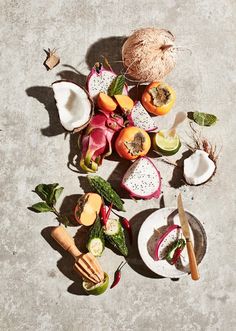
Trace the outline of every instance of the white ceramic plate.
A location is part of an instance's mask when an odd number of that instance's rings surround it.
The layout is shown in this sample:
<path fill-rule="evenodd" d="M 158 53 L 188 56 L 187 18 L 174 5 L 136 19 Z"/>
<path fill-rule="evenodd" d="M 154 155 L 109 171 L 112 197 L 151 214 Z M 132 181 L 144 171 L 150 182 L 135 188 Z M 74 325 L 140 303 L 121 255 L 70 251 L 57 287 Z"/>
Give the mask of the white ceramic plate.
<path fill-rule="evenodd" d="M 175 208 L 164 208 L 156 211 L 150 215 L 143 223 L 140 229 L 138 237 L 138 247 L 141 257 L 144 262 L 152 271 L 161 276 L 172 278 L 178 278 L 186 275 L 190 272 L 189 265 L 186 246 L 181 254 L 181 258 L 175 267 L 165 260 L 154 261 L 154 252 L 156 244 L 160 236 L 166 229 L 170 225 L 175 224 L 180 225 L 178 210 Z M 204 257 L 206 251 L 207 241 L 205 230 L 199 220 L 189 212 L 185 211 L 190 225 L 191 237 L 193 243 L 198 265 Z"/>

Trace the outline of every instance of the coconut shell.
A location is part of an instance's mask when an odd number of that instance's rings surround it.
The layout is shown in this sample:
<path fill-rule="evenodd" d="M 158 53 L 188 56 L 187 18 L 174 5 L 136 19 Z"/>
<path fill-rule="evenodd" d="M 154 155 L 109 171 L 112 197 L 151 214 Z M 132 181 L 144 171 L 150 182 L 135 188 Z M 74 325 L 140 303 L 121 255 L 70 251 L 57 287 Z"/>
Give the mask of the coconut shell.
<path fill-rule="evenodd" d="M 127 74 L 140 82 L 161 81 L 175 66 L 175 53 L 174 43 L 175 37 L 171 32 L 163 29 L 151 28 L 144 28 L 136 31 L 124 42 L 122 49 L 122 58 L 124 65 L 127 69 Z"/>

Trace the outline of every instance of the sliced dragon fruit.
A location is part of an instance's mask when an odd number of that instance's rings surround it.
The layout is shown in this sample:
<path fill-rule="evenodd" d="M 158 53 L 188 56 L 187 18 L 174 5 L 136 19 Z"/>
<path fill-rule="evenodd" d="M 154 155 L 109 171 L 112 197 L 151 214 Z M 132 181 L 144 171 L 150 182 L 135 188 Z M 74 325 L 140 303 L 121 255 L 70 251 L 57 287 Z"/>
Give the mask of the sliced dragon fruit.
<path fill-rule="evenodd" d="M 100 63 L 96 63 L 88 76 L 87 81 L 87 87 L 90 97 L 95 100 L 100 92 L 106 93 L 107 94 L 110 86 L 112 82 L 117 76 L 115 73 L 109 70 L 104 69 L 103 65 Z M 123 94 L 127 95 L 128 93 L 127 87 L 125 85 L 123 92 Z"/>
<path fill-rule="evenodd" d="M 136 102 L 133 108 L 128 116 L 129 125 L 136 126 L 145 130 L 146 131 L 153 131 L 157 129 L 157 127 L 153 119 L 142 105 L 140 101 Z"/>
<path fill-rule="evenodd" d="M 168 250 L 173 243 L 174 242 L 179 239 L 182 232 L 181 227 L 178 225 L 174 224 L 170 226 L 169 226 L 166 231 L 160 238 L 157 243 L 155 250 L 155 254 L 154 257 L 155 261 L 161 260 L 165 258 L 168 252 Z"/>
<path fill-rule="evenodd" d="M 131 197 L 136 197 L 144 199 L 158 198 L 161 193 L 161 178 L 160 173 L 155 166 L 151 160 L 147 157 L 141 157 L 134 162 L 129 168 L 125 174 L 122 180 L 121 186 L 125 188 L 129 193 Z"/>

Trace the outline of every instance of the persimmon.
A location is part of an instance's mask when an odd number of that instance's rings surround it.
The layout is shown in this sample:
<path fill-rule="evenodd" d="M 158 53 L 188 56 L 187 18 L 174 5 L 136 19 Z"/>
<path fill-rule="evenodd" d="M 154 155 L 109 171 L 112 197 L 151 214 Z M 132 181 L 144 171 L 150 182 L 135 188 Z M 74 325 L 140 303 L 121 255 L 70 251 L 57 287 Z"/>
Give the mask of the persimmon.
<path fill-rule="evenodd" d="M 131 160 L 135 159 L 141 156 L 145 156 L 148 152 L 151 146 L 151 140 L 147 132 L 140 128 L 134 126 L 130 126 L 125 128 L 120 131 L 119 135 L 116 140 L 115 145 L 116 150 L 119 155 L 120 156 L 126 159 Z"/>
<path fill-rule="evenodd" d="M 102 109 L 103 110 L 111 112 L 115 110 L 117 108 L 117 104 L 111 97 L 104 93 L 100 92 L 98 96 L 97 103 L 98 107 Z"/>
<path fill-rule="evenodd" d="M 153 82 L 147 86 L 142 96 L 142 103 L 146 110 L 151 113 L 157 115 L 164 115 L 168 113 L 171 109 L 176 99 L 176 94 L 172 87 L 162 82 Z"/>
<path fill-rule="evenodd" d="M 124 113 L 130 113 L 130 112 L 134 106 L 134 102 L 129 96 L 125 95 L 114 95 L 115 98 L 118 104 Z"/>

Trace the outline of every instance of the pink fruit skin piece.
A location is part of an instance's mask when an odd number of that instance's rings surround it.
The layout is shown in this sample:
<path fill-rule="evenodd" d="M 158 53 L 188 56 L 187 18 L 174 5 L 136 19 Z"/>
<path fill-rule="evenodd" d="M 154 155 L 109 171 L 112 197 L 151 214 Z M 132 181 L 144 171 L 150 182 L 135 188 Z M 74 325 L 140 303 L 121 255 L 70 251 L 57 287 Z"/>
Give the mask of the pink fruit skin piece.
<path fill-rule="evenodd" d="M 91 94 L 92 86 L 91 88 L 92 80 L 93 76 L 98 77 L 96 76 L 102 75 L 103 72 L 108 72 L 109 74 L 112 73 L 114 77 L 114 79 L 117 75 L 112 71 L 104 69 L 104 67 L 102 66 L 100 71 L 98 74 L 95 68 L 93 67 L 90 72 L 87 78 L 87 84 L 86 82 L 87 88 L 87 89 L 90 95 L 92 95 Z M 123 90 L 123 94 L 128 95 L 128 89 L 126 85 L 125 85 Z M 96 98 L 98 96 L 96 95 L 94 96 L 92 96 L 92 98 Z M 97 95 L 99 92 L 98 90 L 98 92 Z"/>
<path fill-rule="evenodd" d="M 133 120 L 132 115 L 132 109 L 131 112 L 128 114 L 127 118 L 129 122 L 130 126 L 137 126 Z M 156 127 L 154 127 L 148 130 L 144 130 L 147 132 L 155 131 L 157 129 L 157 125 Z M 133 108 L 134 109 L 137 105 L 138 103 L 142 104 L 138 101 L 136 101 Z M 146 111 L 145 108 L 144 110 Z M 149 114 L 148 115 L 151 117 Z"/>
<path fill-rule="evenodd" d="M 174 230 L 182 228 L 178 225 L 174 224 L 170 226 L 169 226 L 166 232 L 162 235 L 158 241 L 155 249 L 155 253 L 154 257 L 155 261 L 158 261 L 160 259 L 159 256 L 159 248 L 163 241 L 166 237 L 168 235 Z"/>
<path fill-rule="evenodd" d="M 82 158 L 88 158 L 94 161 L 98 156 L 102 156 L 101 157 L 99 164 L 101 164 L 103 158 L 111 154 L 112 150 L 112 139 L 115 132 L 122 128 L 123 124 L 123 118 L 118 116 L 114 117 L 111 113 L 107 113 L 101 112 L 101 113 L 93 116 L 84 136 L 82 138 Z"/>
<path fill-rule="evenodd" d="M 135 197 L 140 198 L 147 200 L 154 198 L 159 198 L 159 197 L 161 193 L 161 178 L 159 170 L 158 170 L 154 164 L 148 157 L 144 156 L 136 160 L 135 162 L 141 159 L 146 159 L 152 164 L 155 169 L 157 173 L 157 175 L 159 179 L 159 186 L 157 190 L 150 195 L 143 196 L 139 195 L 136 194 L 129 189 L 123 182 L 122 180 L 121 184 L 121 188 L 122 187 L 128 191 L 131 197 Z M 127 172 L 129 170 L 128 168 Z"/>

